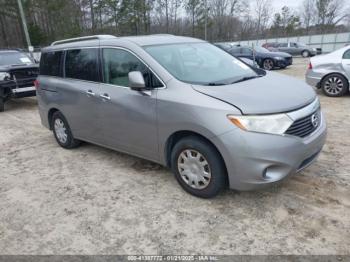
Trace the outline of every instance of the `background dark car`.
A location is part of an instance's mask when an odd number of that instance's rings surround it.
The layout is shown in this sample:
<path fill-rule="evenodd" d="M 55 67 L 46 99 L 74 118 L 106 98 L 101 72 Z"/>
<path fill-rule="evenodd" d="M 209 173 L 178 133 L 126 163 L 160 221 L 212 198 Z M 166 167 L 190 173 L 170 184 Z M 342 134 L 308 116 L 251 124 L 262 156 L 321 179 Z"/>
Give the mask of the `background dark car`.
<path fill-rule="evenodd" d="M 254 59 L 260 67 L 266 70 L 271 70 L 275 68 L 284 68 L 292 64 L 293 60 L 291 55 L 283 52 L 272 52 L 262 47 L 257 47 L 253 50 L 252 48 L 248 47 L 240 46 L 236 46 L 238 47 L 233 47 L 228 51 L 231 55 L 242 58 L 242 57 L 250 59 Z"/>
<path fill-rule="evenodd" d="M 322 49 L 320 48 L 313 48 L 302 43 L 292 42 L 287 42 L 281 43 L 274 42 L 270 43 L 266 43 L 261 46 L 271 51 L 273 50 L 271 49 L 277 50 L 288 53 L 292 55 L 300 55 L 303 57 L 309 57 L 317 55 L 322 53 Z"/>
<path fill-rule="evenodd" d="M 12 98 L 19 98 L 24 97 L 35 96 L 36 92 L 34 82 L 37 77 L 39 70 L 38 66 L 35 62 L 30 56 L 23 52 L 16 50 L 0 50 L 0 112 L 4 111 L 4 103 L 8 100 Z"/>
<path fill-rule="evenodd" d="M 214 43 L 214 45 L 222 49 L 222 50 L 227 51 L 231 49 L 232 47 L 232 45 L 225 43 Z"/>

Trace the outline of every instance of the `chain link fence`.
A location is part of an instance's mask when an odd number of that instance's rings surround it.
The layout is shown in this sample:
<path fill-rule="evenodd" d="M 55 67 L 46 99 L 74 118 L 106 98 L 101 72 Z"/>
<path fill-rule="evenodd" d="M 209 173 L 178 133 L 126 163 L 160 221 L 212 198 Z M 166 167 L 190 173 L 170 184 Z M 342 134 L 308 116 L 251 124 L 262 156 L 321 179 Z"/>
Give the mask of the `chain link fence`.
<path fill-rule="evenodd" d="M 234 44 L 247 45 L 249 46 L 256 45 L 260 46 L 265 43 L 270 42 L 276 42 L 280 43 L 291 42 L 298 42 L 306 44 L 314 48 L 322 48 L 322 52 L 325 53 L 331 52 L 338 49 L 350 44 L 350 32 L 345 33 L 326 34 L 303 36 L 290 37 L 278 38 L 274 38 L 255 40 L 240 41 L 232 42 Z"/>

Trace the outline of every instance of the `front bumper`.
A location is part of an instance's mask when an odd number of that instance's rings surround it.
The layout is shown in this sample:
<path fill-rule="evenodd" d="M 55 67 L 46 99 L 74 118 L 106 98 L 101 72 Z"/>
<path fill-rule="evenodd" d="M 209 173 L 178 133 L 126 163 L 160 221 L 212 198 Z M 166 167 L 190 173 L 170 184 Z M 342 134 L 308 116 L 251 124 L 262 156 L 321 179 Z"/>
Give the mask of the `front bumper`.
<path fill-rule="evenodd" d="M 326 124 L 323 117 L 320 126 L 309 136 L 303 139 L 298 137 L 287 135 L 277 135 L 257 133 L 244 131 L 240 129 L 236 129 L 230 132 L 214 138 L 214 142 L 223 156 L 228 172 L 230 188 L 238 190 L 253 190 L 261 188 L 281 180 L 305 168 L 312 163 L 316 159 L 324 144 L 326 139 Z"/>
<path fill-rule="evenodd" d="M 275 65 L 278 67 L 286 67 L 290 65 L 292 65 L 293 61 L 291 56 L 290 58 L 280 59 L 281 60 L 277 59 L 275 61 Z"/>

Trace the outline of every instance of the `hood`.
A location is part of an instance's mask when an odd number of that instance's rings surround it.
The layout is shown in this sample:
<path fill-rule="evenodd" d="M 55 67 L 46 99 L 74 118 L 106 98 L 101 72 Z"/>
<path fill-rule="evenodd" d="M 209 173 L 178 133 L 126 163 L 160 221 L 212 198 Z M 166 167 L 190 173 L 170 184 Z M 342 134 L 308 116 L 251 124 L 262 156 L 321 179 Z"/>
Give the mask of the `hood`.
<path fill-rule="evenodd" d="M 259 52 L 258 54 L 263 57 L 272 57 L 270 58 L 277 57 L 284 57 L 282 58 L 293 57 L 289 54 L 284 52 Z"/>
<path fill-rule="evenodd" d="M 316 94 L 312 88 L 302 81 L 295 78 L 272 72 L 267 72 L 265 76 L 229 85 L 219 86 L 205 86 L 193 85 L 194 89 L 199 92 L 228 103 L 240 109 L 243 114 L 271 114 L 292 111 L 303 107 L 312 102 L 316 98 Z"/>

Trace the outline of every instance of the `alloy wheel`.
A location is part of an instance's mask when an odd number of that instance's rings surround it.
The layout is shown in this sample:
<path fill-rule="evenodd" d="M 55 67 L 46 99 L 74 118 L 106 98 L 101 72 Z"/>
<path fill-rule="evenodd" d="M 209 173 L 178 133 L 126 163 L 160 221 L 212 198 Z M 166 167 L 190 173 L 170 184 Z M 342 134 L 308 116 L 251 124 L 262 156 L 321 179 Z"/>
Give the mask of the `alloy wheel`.
<path fill-rule="evenodd" d="M 55 133 L 58 140 L 63 144 L 65 144 L 66 143 L 68 138 L 67 131 L 67 130 L 63 121 L 59 118 L 57 118 L 56 120 L 55 118 L 54 125 Z"/>
<path fill-rule="evenodd" d="M 344 85 L 343 80 L 336 76 L 332 76 L 326 80 L 324 85 L 324 89 L 328 94 L 333 95 L 337 95 L 343 91 Z"/>
<path fill-rule="evenodd" d="M 206 188 L 209 184 L 211 179 L 211 172 L 209 164 L 205 157 L 197 151 L 192 149 L 188 149 L 181 152 L 178 158 L 178 170 L 181 177 L 184 182 L 191 187 L 195 189 L 202 189 Z"/>
<path fill-rule="evenodd" d="M 272 70 L 274 65 L 273 61 L 270 59 L 266 59 L 263 63 L 263 68 L 266 70 Z"/>

